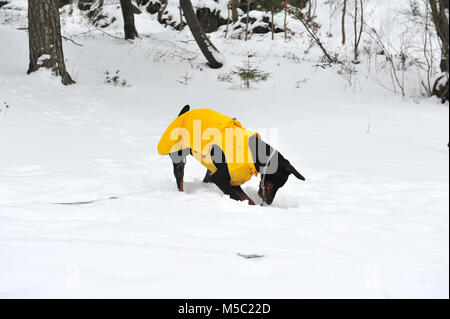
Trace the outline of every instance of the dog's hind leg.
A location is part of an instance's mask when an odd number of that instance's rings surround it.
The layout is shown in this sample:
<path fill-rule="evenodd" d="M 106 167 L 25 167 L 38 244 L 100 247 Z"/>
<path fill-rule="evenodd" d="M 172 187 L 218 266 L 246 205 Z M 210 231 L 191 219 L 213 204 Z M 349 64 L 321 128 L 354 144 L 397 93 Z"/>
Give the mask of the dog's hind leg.
<path fill-rule="evenodd" d="M 183 181 L 184 175 L 184 169 L 186 161 L 186 157 L 190 154 L 190 149 L 184 149 L 179 151 L 171 153 L 169 155 L 173 163 L 173 169 L 174 175 L 176 179 L 178 190 L 182 192 L 184 189 Z"/>

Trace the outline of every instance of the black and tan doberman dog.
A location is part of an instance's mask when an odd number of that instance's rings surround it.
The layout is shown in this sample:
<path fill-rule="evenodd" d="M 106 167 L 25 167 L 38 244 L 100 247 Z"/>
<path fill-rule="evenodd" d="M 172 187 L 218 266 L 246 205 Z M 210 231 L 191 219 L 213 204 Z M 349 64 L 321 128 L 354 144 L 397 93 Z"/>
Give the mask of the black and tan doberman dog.
<path fill-rule="evenodd" d="M 261 139 L 258 133 L 246 130 L 237 120 L 208 109 L 191 110 L 187 104 L 164 133 L 158 145 L 158 152 L 163 155 L 168 154 L 173 162 L 173 169 L 178 189 L 183 192 L 183 183 L 184 169 L 187 155 L 192 155 L 206 167 L 207 171 L 204 182 L 213 183 L 233 199 L 241 201 L 247 200 L 250 205 L 254 205 L 253 200 L 242 190 L 241 185 L 246 182 L 253 176 L 262 175 L 258 193 L 265 204 L 272 204 L 278 190 L 284 186 L 291 174 L 301 180 L 306 180 L 279 152 Z M 231 140 L 227 138 L 228 130 L 242 137 L 239 141 L 231 135 Z M 241 155 L 240 161 L 235 159 Z M 197 143 L 194 136 L 197 136 Z M 234 141 L 230 145 L 229 141 Z"/>

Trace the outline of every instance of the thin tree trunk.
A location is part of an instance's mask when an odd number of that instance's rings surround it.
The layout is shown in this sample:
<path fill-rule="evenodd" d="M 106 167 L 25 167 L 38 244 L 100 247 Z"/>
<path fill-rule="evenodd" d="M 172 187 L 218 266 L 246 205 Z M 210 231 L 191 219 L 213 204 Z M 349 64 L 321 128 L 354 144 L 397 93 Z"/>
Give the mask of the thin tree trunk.
<path fill-rule="evenodd" d="M 308 33 L 320 48 L 324 54 L 327 59 L 329 63 L 341 63 L 335 57 L 331 57 L 331 56 L 326 49 L 320 39 L 315 30 L 313 29 L 305 18 L 305 16 L 300 12 L 301 13 L 296 15 L 299 20 L 303 25 Z"/>
<path fill-rule="evenodd" d="M 441 63 L 440 67 L 442 72 L 449 73 L 449 21 L 445 12 L 445 7 L 449 5 L 443 0 L 429 0 L 430 5 L 432 13 L 433 22 L 434 22 L 437 34 L 442 42 L 442 46 Z M 437 6 L 439 2 L 439 7 Z"/>
<path fill-rule="evenodd" d="M 271 30 L 272 40 L 274 40 L 274 8 L 273 1 L 271 1 Z"/>
<path fill-rule="evenodd" d="M 309 20 L 311 18 L 312 10 L 312 4 L 313 6 L 312 1 L 314 0 L 309 0 L 308 3 L 309 3 L 308 10 L 308 16 Z"/>
<path fill-rule="evenodd" d="M 347 0 L 342 0 L 344 1 L 343 5 L 342 18 L 342 45 L 345 45 L 346 43 L 346 38 L 345 25 L 345 21 L 347 6 Z"/>
<path fill-rule="evenodd" d="M 248 34 L 249 18 L 249 14 L 250 10 L 251 0 L 247 0 L 247 5 L 246 22 L 245 37 L 245 41 L 249 40 L 248 39 Z"/>
<path fill-rule="evenodd" d="M 354 27 L 354 61 L 358 60 L 357 59 L 357 46 L 356 48 L 357 40 L 357 28 L 358 10 L 358 0 L 354 0 L 354 19 L 353 23 Z"/>
<path fill-rule="evenodd" d="M 289 0 L 285 0 L 284 5 L 283 3 L 285 13 L 284 18 L 284 37 L 286 41 L 287 38 L 287 16 Z"/>
<path fill-rule="evenodd" d="M 168 0 L 165 0 L 164 4 L 163 5 L 158 12 L 157 19 L 159 23 L 162 23 L 162 18 L 165 11 L 168 5 Z"/>
<path fill-rule="evenodd" d="M 433 94 L 441 98 L 443 104 L 444 102 L 449 100 L 449 82 L 448 78 L 449 74 L 449 64 L 450 60 L 449 55 L 449 19 L 447 15 L 446 10 L 448 10 L 449 4 L 449 0 L 429 0 L 431 11 L 432 16 L 436 31 L 441 41 L 441 61 L 440 66 L 441 72 L 445 72 L 447 75 L 447 79 L 446 83 L 440 83 L 444 75 L 435 80 L 433 87 Z"/>
<path fill-rule="evenodd" d="M 229 2 L 227 5 L 227 22 L 225 34 L 225 38 L 227 37 L 229 29 L 230 19 L 230 9 L 231 5 Z"/>
<path fill-rule="evenodd" d="M 121 7 L 124 21 L 124 27 L 125 39 L 134 39 L 139 36 L 135 27 L 134 12 L 133 4 L 132 6 L 131 0 L 120 0 Z"/>
<path fill-rule="evenodd" d="M 214 54 L 219 54 L 219 52 L 212 43 L 205 33 L 197 17 L 190 0 L 180 0 L 180 5 L 183 11 L 188 25 L 200 49 L 207 60 L 210 67 L 214 69 L 222 67 L 223 64 L 217 60 Z"/>
<path fill-rule="evenodd" d="M 104 0 L 99 0 L 98 2 L 98 6 L 99 8 L 103 7 L 104 3 Z"/>
<path fill-rule="evenodd" d="M 231 0 L 231 4 L 232 18 L 233 23 L 237 22 L 239 18 L 237 9 L 237 5 L 236 1 L 238 0 Z"/>
<path fill-rule="evenodd" d="M 28 21 L 29 43 L 29 67 L 27 73 L 29 74 L 36 71 L 41 67 L 45 67 L 51 69 L 57 76 L 61 76 L 62 82 L 65 85 L 73 84 L 74 82 L 66 69 L 63 51 L 61 35 L 59 9 L 58 0 L 28 0 Z"/>
<path fill-rule="evenodd" d="M 179 28 L 180 32 L 182 30 L 184 26 L 183 21 L 183 15 L 182 11 L 181 6 L 179 6 L 180 22 Z"/>
<path fill-rule="evenodd" d="M 360 4 L 360 8 L 358 8 L 358 4 L 358 0 L 355 0 L 355 6 L 354 27 L 354 63 L 358 62 L 359 52 L 359 46 L 363 30 L 364 22 L 364 12 L 363 1 L 359 0 Z M 358 31 L 357 26 L 358 20 L 358 9 L 360 10 L 360 29 L 358 34 Z"/>

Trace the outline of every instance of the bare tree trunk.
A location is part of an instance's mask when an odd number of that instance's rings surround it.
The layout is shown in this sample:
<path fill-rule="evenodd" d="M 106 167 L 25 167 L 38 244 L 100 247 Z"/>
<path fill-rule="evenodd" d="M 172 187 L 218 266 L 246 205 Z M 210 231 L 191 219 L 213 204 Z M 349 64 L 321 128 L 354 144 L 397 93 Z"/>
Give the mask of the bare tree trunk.
<path fill-rule="evenodd" d="M 382 50 L 386 58 L 386 59 L 389 63 L 390 64 L 391 78 L 393 84 L 394 92 L 397 93 L 397 85 L 400 89 L 403 97 L 406 95 L 404 83 L 400 79 L 397 72 L 397 68 L 395 64 L 394 63 L 394 58 L 390 52 L 389 51 L 389 43 L 385 44 L 383 40 L 380 36 L 376 31 L 375 29 L 372 29 L 372 32 L 368 33 L 368 34 L 373 40 L 377 42 L 378 45 Z"/>
<path fill-rule="evenodd" d="M 168 5 L 168 0 L 165 0 L 164 4 L 163 5 L 158 12 L 157 19 L 159 23 L 162 23 L 162 18 L 165 11 Z"/>
<path fill-rule="evenodd" d="M 273 1 L 271 1 L 271 30 L 272 40 L 274 40 L 274 8 Z"/>
<path fill-rule="evenodd" d="M 179 28 L 180 32 L 182 30 L 184 26 L 183 21 L 183 15 L 182 11 L 181 6 L 179 6 L 180 22 Z"/>
<path fill-rule="evenodd" d="M 238 0 L 231 0 L 231 4 L 232 18 L 233 23 L 237 22 L 239 18 L 238 16 L 237 5 L 236 1 Z"/>
<path fill-rule="evenodd" d="M 356 45 L 357 41 L 357 29 L 358 11 L 358 0 L 354 0 L 354 19 L 353 23 L 354 27 L 354 61 L 358 60 L 357 59 L 357 49 Z"/>
<path fill-rule="evenodd" d="M 441 72 L 445 72 L 447 75 L 447 80 L 445 84 L 441 82 L 444 76 L 442 76 L 435 80 L 433 87 L 433 94 L 442 99 L 442 104 L 449 100 L 449 64 L 450 60 L 449 55 L 449 19 L 447 15 L 446 11 L 449 7 L 449 0 L 429 0 L 433 20 L 436 30 L 438 36 L 441 41 L 441 61 L 440 66 Z"/>
<path fill-rule="evenodd" d="M 359 52 L 359 46 L 361 38 L 363 32 L 364 20 L 364 12 L 363 1 L 359 0 L 360 5 L 360 9 L 358 6 L 358 0 L 355 0 L 355 5 L 354 26 L 354 61 L 352 62 L 356 63 L 358 62 Z M 357 26 L 358 20 L 358 8 L 360 12 L 360 29 L 358 34 L 358 31 Z"/>
<path fill-rule="evenodd" d="M 131 0 L 120 0 L 124 22 L 124 27 L 125 39 L 134 39 L 139 36 L 135 27 L 134 12 L 134 7 L 131 2 Z"/>
<path fill-rule="evenodd" d="M 287 38 L 287 16 L 289 0 L 285 0 L 284 4 L 283 5 L 285 13 L 284 18 L 284 37 L 286 41 Z"/>
<path fill-rule="evenodd" d="M 215 58 L 214 53 L 219 54 L 219 52 L 212 43 L 205 33 L 197 17 L 190 0 L 180 0 L 180 5 L 183 11 L 188 25 L 200 49 L 208 62 L 210 67 L 214 69 L 222 67 L 223 64 Z"/>
<path fill-rule="evenodd" d="M 342 45 L 345 45 L 346 41 L 345 23 L 346 12 L 347 6 L 347 0 L 342 0 L 344 1 L 343 3 L 342 20 Z"/>
<path fill-rule="evenodd" d="M 246 22 L 245 37 L 245 41 L 249 40 L 248 39 L 248 33 L 249 19 L 249 15 L 251 3 L 251 0 L 247 0 L 247 5 Z"/>
<path fill-rule="evenodd" d="M 230 19 L 230 8 L 231 6 L 230 1 L 227 5 L 227 22 L 225 34 L 225 38 L 227 37 L 229 29 Z"/>
<path fill-rule="evenodd" d="M 446 7 L 448 8 L 448 1 L 442 0 L 429 0 L 430 5 L 432 13 L 433 22 L 434 22 L 437 34 L 442 42 L 442 46 L 441 63 L 440 67 L 442 72 L 449 73 L 449 21 L 445 11 Z"/>
<path fill-rule="evenodd" d="M 317 0 L 308 0 L 307 3 L 309 4 L 307 14 L 308 20 L 311 20 L 315 15 L 317 7 Z"/>
<path fill-rule="evenodd" d="M 67 85 L 75 83 L 69 74 L 66 69 L 63 51 L 61 35 L 58 0 L 28 0 L 28 21 L 29 43 L 29 67 L 27 73 L 29 74 L 36 71 L 41 67 L 45 67 L 51 69 L 57 76 L 61 76 L 63 85 Z"/>
<path fill-rule="evenodd" d="M 98 2 L 98 6 L 99 8 L 103 7 L 104 3 L 104 0 L 99 0 Z"/>
<path fill-rule="evenodd" d="M 320 38 L 316 32 L 311 26 L 307 20 L 306 20 L 308 17 L 305 18 L 305 15 L 300 11 L 302 10 L 296 10 L 296 15 L 299 20 L 305 28 L 308 33 L 315 42 L 317 44 L 324 54 L 329 63 L 340 63 L 340 61 L 338 61 L 336 57 L 332 57 L 328 52 L 321 41 Z"/>

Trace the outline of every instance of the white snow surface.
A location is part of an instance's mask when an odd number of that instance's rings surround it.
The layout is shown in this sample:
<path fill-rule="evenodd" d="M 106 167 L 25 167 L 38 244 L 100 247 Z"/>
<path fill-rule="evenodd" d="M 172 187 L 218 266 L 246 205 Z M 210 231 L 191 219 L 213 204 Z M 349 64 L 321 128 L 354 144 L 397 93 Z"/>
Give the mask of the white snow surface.
<path fill-rule="evenodd" d="M 154 20 L 139 20 L 148 27 L 140 39 L 130 42 L 111 37 L 84 24 L 70 23 L 74 17 L 62 17 L 64 33 L 82 46 L 64 40 L 64 52 L 68 70 L 78 84 L 66 87 L 48 71 L 42 70 L 27 76 L 28 46 L 27 32 L 16 28 L 23 27 L 26 1 L 15 1 L 17 10 L 0 9 L 0 43 L 8 43 L 0 49 L 0 298 L 98 298 L 102 297 L 181 298 L 449 298 L 449 124 L 448 107 L 433 99 L 418 98 L 414 93 L 405 98 L 386 89 L 368 73 L 366 64 L 362 63 L 353 86 L 337 72 L 339 68 L 324 68 L 317 66 L 318 57 L 305 55 L 308 40 L 301 36 L 285 42 L 281 35 L 271 43 L 268 35 L 253 38 L 248 42 L 224 39 L 221 33 L 212 34 L 210 38 L 226 57 L 226 63 L 220 71 L 207 68 L 187 28 L 180 33 L 160 27 Z M 270 140 L 269 128 L 278 129 L 277 149 L 307 178 L 305 183 L 291 177 L 270 206 L 252 206 L 229 199 L 215 186 L 201 183 L 206 170 L 190 156 L 186 165 L 184 194 L 177 191 L 170 159 L 157 153 L 156 147 L 162 133 L 186 103 L 195 108 L 206 107 L 238 119 L 246 128 L 259 130 L 265 139 Z M 249 90 L 218 81 L 217 76 L 245 62 L 247 53 L 257 54 L 253 61 L 263 70 L 271 73 L 269 80 Z M 105 71 L 116 72 L 130 85 L 123 87 L 105 84 Z M 257 202 L 258 179 L 254 178 L 242 188 Z M 256 259 L 243 259 L 237 253 L 265 255 Z M 378 74 L 378 79 L 389 84 L 389 74 Z M 191 78 L 186 86 L 177 81 L 187 74 Z"/>

